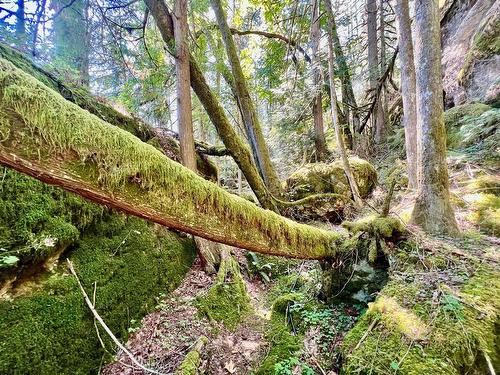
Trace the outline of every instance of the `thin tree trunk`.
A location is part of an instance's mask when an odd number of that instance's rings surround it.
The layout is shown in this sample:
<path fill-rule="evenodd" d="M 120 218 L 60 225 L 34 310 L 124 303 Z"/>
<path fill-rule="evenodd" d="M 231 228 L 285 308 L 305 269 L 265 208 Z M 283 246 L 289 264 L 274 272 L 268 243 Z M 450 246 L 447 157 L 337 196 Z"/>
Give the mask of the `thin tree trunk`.
<path fill-rule="evenodd" d="M 338 150 L 341 156 L 345 174 L 346 174 L 355 203 L 359 207 L 363 207 L 363 202 L 361 198 L 357 184 L 349 164 L 346 149 L 344 143 L 342 131 L 337 110 L 337 101 L 335 89 L 334 74 L 334 59 L 332 31 L 333 27 L 333 12 L 331 2 L 331 0 L 325 0 L 326 11 L 328 18 L 328 30 L 329 74 L 331 105 L 332 118 L 336 136 Z"/>
<path fill-rule="evenodd" d="M 443 116 L 443 96 L 441 62 L 440 26 L 438 0 L 415 0 L 415 29 L 416 33 L 415 45 L 416 88 L 417 110 L 418 170 L 418 190 L 415 204 L 412 214 L 412 222 L 421 226 L 427 233 L 442 234 L 457 234 L 458 229 L 453 210 L 449 197 L 449 182 L 446 161 L 446 137 Z"/>
<path fill-rule="evenodd" d="M 187 39 L 188 30 L 187 17 L 187 0 L 176 0 L 174 7 L 174 15 L 173 19 L 174 23 L 176 75 L 177 95 L 177 116 L 179 133 L 180 151 L 182 164 L 196 173 L 196 160 L 194 139 L 192 117 L 192 108 L 190 88 L 189 53 Z"/>
<path fill-rule="evenodd" d="M 177 114 L 181 160 L 182 164 L 193 172 L 197 173 L 196 157 L 192 117 L 192 107 L 190 81 L 188 39 L 187 8 L 187 0 L 176 0 L 174 6 L 174 27 L 175 49 L 177 96 Z M 220 261 L 220 253 L 219 244 L 195 236 L 194 238 L 197 249 L 203 268 L 206 272 L 211 274 L 216 272 L 216 268 Z"/>
<path fill-rule="evenodd" d="M 17 8 L 15 14 L 16 18 L 15 31 L 16 37 L 19 45 L 23 45 L 26 36 L 26 32 L 25 5 L 25 0 L 17 0 L 17 4 L 16 2 Z"/>
<path fill-rule="evenodd" d="M 216 128 L 219 135 L 227 149 L 244 174 L 246 179 L 262 206 L 265 208 L 277 211 L 276 203 L 266 187 L 263 180 L 254 164 L 251 152 L 243 140 L 236 132 L 229 122 L 228 118 L 220 104 L 208 85 L 200 69 L 190 53 L 190 70 L 191 86 L 205 109 L 212 122 Z M 173 45 L 173 32 L 172 19 L 169 11 L 166 5 L 163 1 L 153 0 L 144 0 L 154 19 L 165 43 L 172 49 Z"/>
<path fill-rule="evenodd" d="M 332 21 L 333 28 L 331 30 L 335 55 L 337 67 L 339 72 L 339 77 L 341 81 L 342 89 L 342 99 L 344 103 L 344 117 L 350 124 L 348 137 L 350 141 L 349 149 L 354 146 L 354 131 L 359 128 L 360 119 L 351 79 L 350 74 L 345 55 L 344 55 L 341 43 L 338 35 L 335 17 Z"/>
<path fill-rule="evenodd" d="M 42 17 L 44 17 L 46 8 L 46 1 L 48 0 L 41 0 L 38 7 L 34 25 L 33 28 L 33 33 L 31 51 L 32 56 L 35 57 L 37 56 L 37 50 L 36 48 L 37 46 L 39 30 Z"/>
<path fill-rule="evenodd" d="M 322 85 L 323 81 L 321 75 L 321 62 L 319 57 L 320 31 L 319 8 L 320 4 L 320 0 L 312 0 L 311 27 L 312 60 L 313 74 L 313 83 L 315 92 L 312 107 L 314 130 L 314 137 L 316 153 L 316 157 L 318 161 L 324 161 L 327 155 L 327 150 L 324 129 L 322 101 Z"/>
<path fill-rule="evenodd" d="M 274 194 L 278 196 L 282 194 L 282 188 L 278 177 L 276 171 L 273 167 L 254 103 L 250 95 L 245 78 L 243 73 L 234 41 L 220 0 L 211 0 L 212 7 L 215 13 L 219 28 L 223 39 L 233 75 L 238 102 L 245 130 L 251 146 L 255 161 L 264 180 L 269 190 Z"/>
<path fill-rule="evenodd" d="M 377 87 L 379 75 L 378 43 L 377 40 L 377 0 L 366 0 L 367 22 L 368 52 L 368 68 L 370 88 L 373 93 Z M 382 133 L 382 129 L 383 123 L 381 123 L 380 108 L 380 101 L 379 99 L 374 108 L 372 115 L 372 120 L 375 142 L 379 143 Z"/>
<path fill-rule="evenodd" d="M 387 60 L 386 55 L 386 44 L 385 21 L 385 4 L 386 0 L 379 0 L 379 17 L 380 25 L 379 29 L 380 37 L 380 70 L 381 74 L 385 72 Z M 387 131 L 386 117 L 387 115 L 387 105 L 386 88 L 387 87 L 383 86 L 381 91 L 380 100 L 380 106 L 378 115 L 383 125 L 379 127 L 380 135 L 379 133 L 378 140 L 380 142 L 385 138 Z"/>
<path fill-rule="evenodd" d="M 264 210 L 252 203 L 229 193 L 168 158 L 152 146 L 142 142 L 128 133 L 105 122 L 78 107 L 5 60 L 0 59 L 0 112 L 2 116 L 0 123 L 0 164 L 10 167 L 48 183 L 78 194 L 88 199 L 161 224 L 214 241 L 262 253 L 301 258 L 317 259 L 334 256 L 341 251 L 340 243 L 345 239 L 341 234 L 293 222 L 270 211 Z"/>
<path fill-rule="evenodd" d="M 403 107 L 403 122 L 405 130 L 405 142 L 409 183 L 409 187 L 413 189 L 417 189 L 417 119 L 416 96 L 416 83 L 412 33 L 410 20 L 408 0 L 396 0 L 395 13 L 397 25 L 399 51 L 401 70 L 401 84 Z"/>

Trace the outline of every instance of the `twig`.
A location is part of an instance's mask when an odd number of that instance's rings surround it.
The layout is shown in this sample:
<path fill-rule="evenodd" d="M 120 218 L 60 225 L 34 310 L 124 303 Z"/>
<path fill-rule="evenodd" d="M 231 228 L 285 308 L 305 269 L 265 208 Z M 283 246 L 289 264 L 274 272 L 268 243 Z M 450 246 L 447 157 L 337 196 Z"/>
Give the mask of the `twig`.
<path fill-rule="evenodd" d="M 355 346 L 354 350 L 356 350 L 360 347 L 362 343 L 373 329 L 378 322 L 379 318 L 375 318 L 370 325 L 363 335 L 360 339 L 356 346 Z"/>
<path fill-rule="evenodd" d="M 113 341 L 131 360 L 134 364 L 144 371 L 158 375 L 172 375 L 170 374 L 162 373 L 145 367 L 136 359 L 116 337 L 97 312 L 94 307 L 86 292 L 81 283 L 75 271 L 72 263 L 70 259 L 67 259 L 68 266 L 71 273 L 76 279 L 85 301 L 95 318 L 100 324 Z"/>

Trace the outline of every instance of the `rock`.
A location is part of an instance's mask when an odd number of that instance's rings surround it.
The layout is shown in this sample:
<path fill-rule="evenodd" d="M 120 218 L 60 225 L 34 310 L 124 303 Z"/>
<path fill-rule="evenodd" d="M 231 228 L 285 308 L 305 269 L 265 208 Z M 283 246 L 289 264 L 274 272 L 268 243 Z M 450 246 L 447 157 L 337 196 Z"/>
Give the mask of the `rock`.
<path fill-rule="evenodd" d="M 285 190 L 290 200 L 295 201 L 317 194 L 333 193 L 340 196 L 331 196 L 320 197 L 309 202 L 292 208 L 290 215 L 296 219 L 315 219 L 319 218 L 335 222 L 340 222 L 343 218 L 343 213 L 347 203 L 351 198 L 351 194 L 341 161 L 338 160 L 331 163 L 315 163 L 305 165 L 291 175 L 286 181 Z M 372 192 L 376 185 L 377 181 L 377 173 L 375 169 L 368 161 L 355 157 L 350 157 L 350 164 L 358 184 L 361 197 L 365 198 Z"/>
<path fill-rule="evenodd" d="M 291 175 L 286 182 L 286 190 L 291 199 L 295 200 L 303 198 L 313 194 L 326 193 L 333 193 L 342 194 L 350 196 L 350 191 L 347 179 L 341 161 L 339 160 L 330 163 L 318 163 L 308 164 L 302 167 Z M 368 161 L 355 157 L 350 157 L 349 161 L 355 177 L 357 181 L 361 197 L 365 198 L 372 192 L 376 185 L 377 181 L 377 173 L 374 167 Z"/>

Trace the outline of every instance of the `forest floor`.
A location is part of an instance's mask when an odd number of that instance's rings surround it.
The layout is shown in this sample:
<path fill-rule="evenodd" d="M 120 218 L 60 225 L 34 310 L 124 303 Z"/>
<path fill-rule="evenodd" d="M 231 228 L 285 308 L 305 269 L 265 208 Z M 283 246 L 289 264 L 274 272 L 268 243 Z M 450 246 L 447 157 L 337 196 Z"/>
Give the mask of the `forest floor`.
<path fill-rule="evenodd" d="M 345 352 L 342 348 L 344 338 L 368 308 L 365 303 L 341 302 L 327 304 L 317 299 L 321 286 L 321 272 L 318 262 L 285 260 L 272 257 L 260 257 L 257 261 L 257 272 L 244 252 L 233 248 L 232 253 L 238 262 L 250 300 L 251 311 L 233 331 L 199 313 L 196 304 L 198 298 L 206 294 L 215 281 L 215 275 L 207 275 L 197 261 L 179 288 L 170 295 L 161 297 L 155 311 L 146 316 L 128 340 L 127 346 L 134 356 L 147 367 L 166 374 L 175 372 L 201 335 L 207 337 L 209 342 L 201 350 L 199 374 L 305 374 L 336 375 L 343 364 Z M 404 248 L 389 254 L 389 284 L 380 294 L 398 301 L 401 310 L 410 313 L 427 305 L 429 313 L 416 314 L 428 323 L 425 329 L 430 337 L 441 335 L 455 323 L 462 324 L 461 318 L 456 322 L 447 314 L 465 314 L 470 303 L 464 291 L 469 282 L 487 271 L 500 276 L 500 239 L 498 235 L 498 208 L 489 201 L 498 195 L 500 176 L 477 165 L 461 164 L 451 168 L 450 178 L 452 197 L 458 223 L 463 235 L 458 239 L 427 236 L 416 228 L 408 226 L 410 240 Z M 392 373 L 399 369 L 404 373 L 405 365 L 410 366 L 414 351 L 429 346 L 429 353 L 434 353 L 434 344 L 427 339 L 401 338 L 400 349 L 384 348 L 381 342 L 390 342 L 393 329 L 376 323 L 345 340 L 356 341 L 350 344 L 350 352 L 375 344 L 374 353 L 367 351 L 356 366 L 368 366 L 376 373 Z M 473 303 L 475 310 L 473 319 L 488 321 L 498 313 L 497 298 L 493 298 L 489 290 L 485 296 L 477 296 Z M 146 374 L 143 370 L 135 368 L 125 353 L 119 351 L 115 361 L 102 368 L 102 374 Z M 407 223 L 411 210 L 413 198 L 411 193 L 403 188 L 395 193 L 391 212 Z M 368 202 L 371 207 L 380 207 L 385 195 L 384 188 L 378 188 Z M 477 333 L 464 330 L 465 338 L 472 337 Z M 262 270 L 270 277 L 269 283 L 259 274 Z M 286 335 L 280 330 L 279 323 L 286 328 Z M 399 289 L 409 294 L 398 297 Z M 439 325 L 444 315 L 445 327 Z M 279 316 L 278 326 L 274 317 Z"/>

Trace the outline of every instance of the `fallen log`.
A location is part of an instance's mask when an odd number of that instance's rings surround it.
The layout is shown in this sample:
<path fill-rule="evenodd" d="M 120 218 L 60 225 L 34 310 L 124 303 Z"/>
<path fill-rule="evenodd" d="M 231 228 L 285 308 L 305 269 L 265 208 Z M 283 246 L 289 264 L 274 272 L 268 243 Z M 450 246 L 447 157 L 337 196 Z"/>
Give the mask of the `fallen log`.
<path fill-rule="evenodd" d="M 50 184 L 59 186 L 88 199 L 145 219 L 217 242 L 261 253 L 298 258 L 317 259 L 332 257 L 341 252 L 344 237 L 336 232 L 323 230 L 295 222 L 229 193 L 168 158 L 160 151 L 129 133 L 109 124 L 72 103 L 31 76 L 4 59 L 0 59 L 0 163 Z"/>

